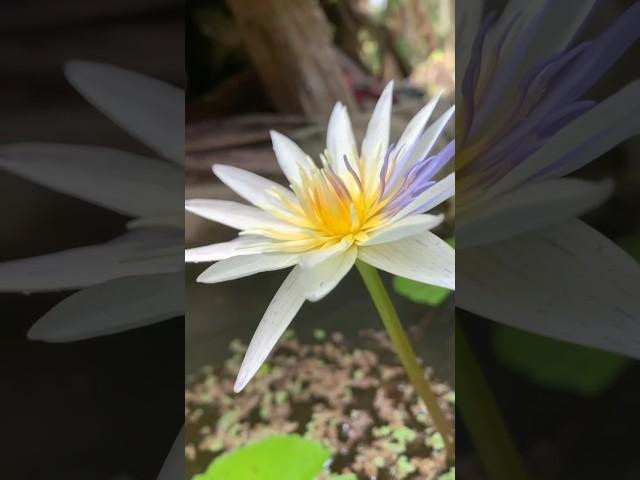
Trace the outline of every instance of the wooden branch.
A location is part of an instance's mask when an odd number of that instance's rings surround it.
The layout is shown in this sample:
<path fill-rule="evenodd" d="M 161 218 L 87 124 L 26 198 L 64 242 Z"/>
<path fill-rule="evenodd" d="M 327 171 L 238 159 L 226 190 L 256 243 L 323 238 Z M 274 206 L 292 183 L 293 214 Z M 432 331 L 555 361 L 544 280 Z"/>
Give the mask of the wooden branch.
<path fill-rule="evenodd" d="M 227 1 L 244 36 L 251 58 L 269 98 L 278 111 L 285 113 L 303 113 L 308 119 L 325 120 L 337 100 L 355 109 L 355 103 L 337 63 L 330 38 L 328 22 L 316 0 L 231 0 Z"/>

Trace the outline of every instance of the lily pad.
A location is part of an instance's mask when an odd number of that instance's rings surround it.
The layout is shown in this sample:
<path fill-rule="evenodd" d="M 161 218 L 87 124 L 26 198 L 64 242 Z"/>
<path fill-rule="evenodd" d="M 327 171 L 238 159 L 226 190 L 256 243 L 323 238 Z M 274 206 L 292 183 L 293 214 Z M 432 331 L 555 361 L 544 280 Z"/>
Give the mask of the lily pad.
<path fill-rule="evenodd" d="M 547 388 L 585 395 L 592 395 L 600 393 L 612 385 L 631 363 L 628 358 L 611 353 L 568 343 L 505 326 L 497 326 L 494 335 L 494 348 L 499 359 L 506 365 L 516 371 L 527 376 L 534 382 Z"/>
<path fill-rule="evenodd" d="M 640 235 L 629 235 L 624 237 L 617 240 L 617 244 L 631 256 L 636 260 L 640 261 Z"/>
<path fill-rule="evenodd" d="M 193 480 L 313 480 L 322 470 L 330 455 L 329 450 L 319 443 L 296 435 L 276 435 L 245 446 L 219 457 L 212 463 L 204 474 L 196 475 Z"/>

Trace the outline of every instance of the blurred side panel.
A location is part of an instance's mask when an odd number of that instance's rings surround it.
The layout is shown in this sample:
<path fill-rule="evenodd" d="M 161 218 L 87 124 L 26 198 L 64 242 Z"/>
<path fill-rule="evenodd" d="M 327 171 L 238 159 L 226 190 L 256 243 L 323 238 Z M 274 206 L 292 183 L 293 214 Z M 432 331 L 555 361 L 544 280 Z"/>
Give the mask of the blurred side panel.
<path fill-rule="evenodd" d="M 184 59 L 184 10 L 181 0 L 57 1 L 4 1 L 0 18 L 0 192 L 3 218 L 0 239 L 0 374 L 4 383 L 1 409 L 3 452 L 0 473 L 3 478 L 124 480 L 170 478 L 183 469 L 182 454 L 167 457 L 182 428 L 184 409 L 183 241 Z"/>
<path fill-rule="evenodd" d="M 578 478 L 639 478 L 640 464 L 632 446 L 640 418 L 634 405 L 640 398 L 640 294 L 639 248 L 640 244 L 640 167 L 638 163 L 640 122 L 636 113 L 640 105 L 639 52 L 640 1 L 497 1 L 471 2 L 456 1 L 456 303 L 457 307 L 456 364 L 458 423 L 457 474 L 463 479 Z"/>

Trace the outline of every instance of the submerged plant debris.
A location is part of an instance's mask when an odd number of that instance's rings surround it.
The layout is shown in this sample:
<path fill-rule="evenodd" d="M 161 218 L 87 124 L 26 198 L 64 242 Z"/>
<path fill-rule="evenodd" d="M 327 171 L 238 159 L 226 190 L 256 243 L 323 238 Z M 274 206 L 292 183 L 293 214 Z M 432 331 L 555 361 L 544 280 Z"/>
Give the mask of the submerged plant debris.
<path fill-rule="evenodd" d="M 443 440 L 433 427 L 430 417 L 420 401 L 397 360 L 384 331 L 367 330 L 362 332 L 356 349 L 341 333 L 328 333 L 316 330 L 308 342 L 302 342 L 291 329 L 285 335 L 253 381 L 240 395 L 233 392 L 233 386 L 246 347 L 238 339 L 229 344 L 232 355 L 220 368 L 206 367 L 187 378 L 186 403 L 187 440 L 185 449 L 187 479 L 203 472 L 216 457 L 235 448 L 274 434 L 296 433 L 324 444 L 332 453 L 332 461 L 323 479 L 333 478 L 337 474 L 356 474 L 358 479 L 377 480 L 403 480 L 453 478 L 453 473 L 446 465 Z M 455 395 L 446 384 L 431 380 L 442 408 L 453 419 Z M 425 375 L 432 377 L 431 369 L 425 367 Z"/>

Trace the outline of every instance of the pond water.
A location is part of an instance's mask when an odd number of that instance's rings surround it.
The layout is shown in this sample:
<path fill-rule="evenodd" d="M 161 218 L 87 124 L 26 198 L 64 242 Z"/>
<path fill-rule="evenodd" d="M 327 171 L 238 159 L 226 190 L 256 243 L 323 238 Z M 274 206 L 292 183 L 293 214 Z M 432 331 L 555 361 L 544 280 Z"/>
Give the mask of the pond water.
<path fill-rule="evenodd" d="M 242 352 L 233 353 L 233 342 L 237 339 L 246 346 L 272 297 L 286 276 L 286 271 L 264 273 L 251 277 L 214 285 L 197 284 L 194 279 L 207 265 L 187 265 L 186 296 L 186 373 L 192 387 L 197 384 L 226 382 L 226 390 L 230 390 L 233 378 L 242 356 Z M 313 351 L 323 352 L 325 348 L 338 348 L 340 355 L 349 357 L 356 350 L 369 348 L 382 364 L 392 365 L 397 361 L 392 353 L 367 339 L 367 334 L 376 329 L 381 334 L 383 326 L 355 268 L 329 296 L 317 303 L 306 303 L 291 324 L 297 342 L 306 346 L 303 353 L 286 348 L 287 339 L 282 341 L 267 363 L 289 362 L 295 370 L 301 362 L 313 362 Z M 399 314 L 412 340 L 416 352 L 432 370 L 435 379 L 452 386 L 454 382 L 453 341 L 453 301 L 447 302 L 435 311 L 413 303 L 392 293 Z M 338 417 L 343 414 L 367 417 L 366 433 L 354 440 L 365 444 L 374 440 L 373 432 L 391 423 L 379 417 L 375 393 L 380 389 L 387 391 L 406 390 L 408 386 L 402 372 L 392 380 L 381 380 L 381 370 L 367 370 L 367 380 L 374 383 L 366 389 L 354 389 L 356 400 L 340 405 L 340 415 L 334 410 L 322 410 L 332 402 L 311 396 L 309 402 L 288 402 L 287 420 L 297 424 L 287 430 L 304 434 L 314 411 L 319 415 Z M 188 447 L 197 450 L 203 430 L 215 438 L 216 429 L 225 417 L 225 408 L 219 404 L 198 406 L 197 420 L 187 423 Z M 418 445 L 406 447 L 416 460 L 433 456 L 443 462 L 442 453 L 429 450 L 431 428 L 410 418 L 405 423 L 420 435 Z M 229 398 L 260 404 L 262 394 L 275 395 L 279 383 L 272 383 L 267 386 L 257 386 L 258 382 L 271 382 L 268 377 L 253 379 L 246 391 L 236 397 L 230 392 Z M 225 448 L 212 452 L 192 451 L 193 459 L 187 461 L 187 477 L 205 470 L 212 458 L 224 452 Z M 359 446 L 355 445 L 351 453 L 333 456 L 336 471 L 349 467 Z M 382 468 L 378 477 L 362 476 L 358 478 L 426 478 L 415 472 L 406 476 L 395 476 Z M 406 392 L 403 401 L 420 403 Z M 443 400 L 448 391 L 446 385 L 440 385 Z M 391 291 L 390 276 L 385 274 L 385 281 Z M 241 395 L 254 396 L 253 400 L 241 400 Z M 393 429 L 401 427 L 402 420 L 396 420 Z M 354 422 L 349 421 L 345 428 L 352 428 Z M 260 421 L 260 428 L 264 428 L 265 418 Z M 284 348 L 288 360 L 280 354 Z M 292 363 L 291 358 L 297 358 L 301 361 Z M 329 368 L 342 369 L 339 364 Z M 256 407 L 253 416 L 260 410 Z"/>

